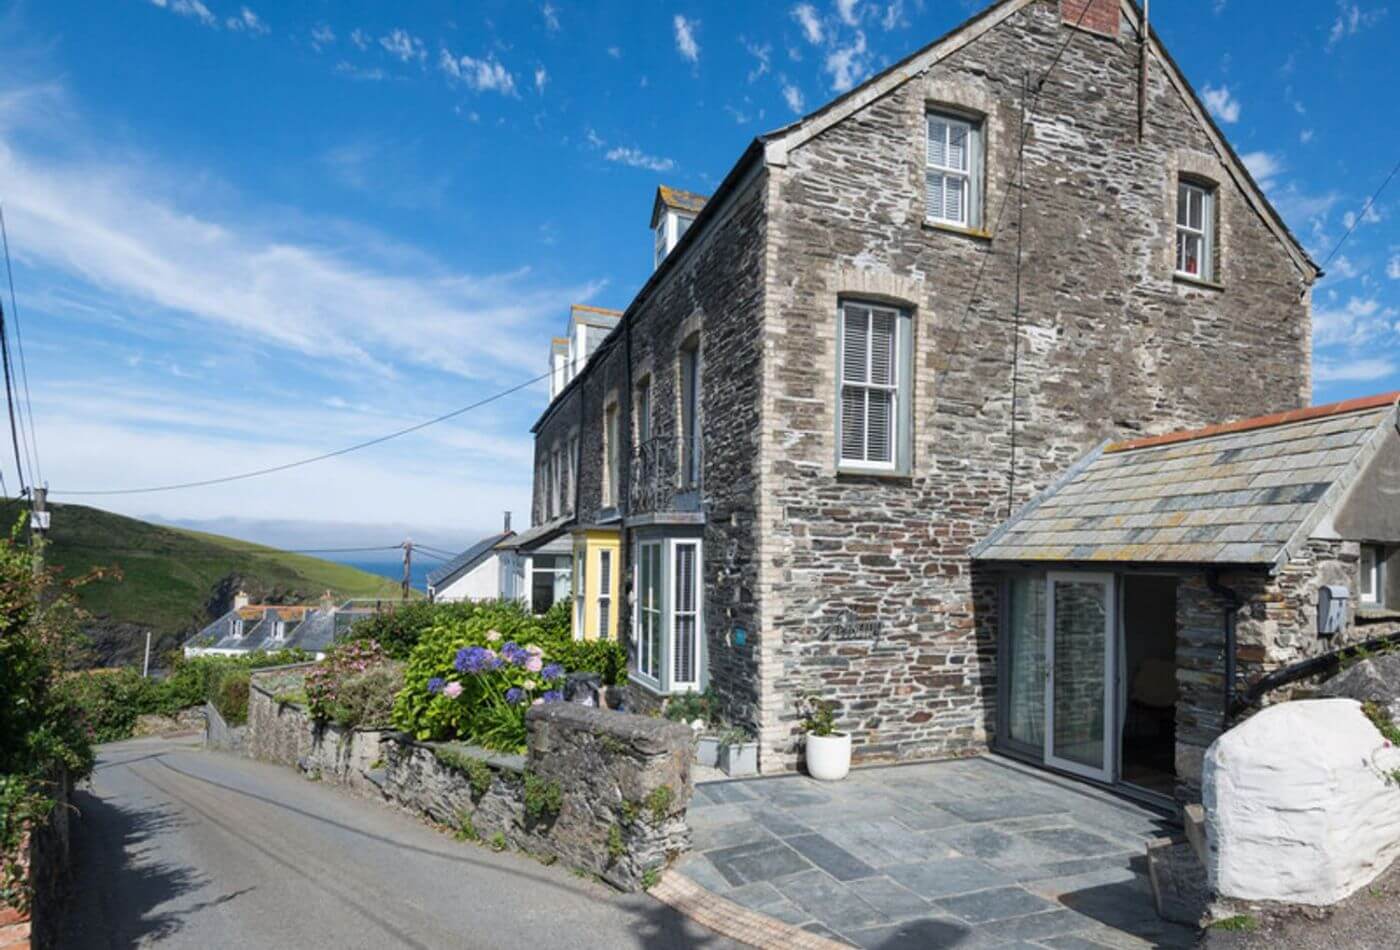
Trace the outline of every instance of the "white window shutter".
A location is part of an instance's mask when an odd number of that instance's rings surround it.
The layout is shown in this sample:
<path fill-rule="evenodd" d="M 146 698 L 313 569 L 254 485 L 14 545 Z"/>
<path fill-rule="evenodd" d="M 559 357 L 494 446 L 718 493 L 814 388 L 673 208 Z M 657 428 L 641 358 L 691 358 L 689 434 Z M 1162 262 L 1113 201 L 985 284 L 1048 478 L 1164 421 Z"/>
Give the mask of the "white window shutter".
<path fill-rule="evenodd" d="M 869 334 L 870 311 L 864 308 L 854 307 L 845 307 L 844 314 L 842 368 L 843 381 L 863 383 L 868 381 L 867 366 Z"/>
<path fill-rule="evenodd" d="M 896 314 L 890 311 L 882 310 L 873 312 L 871 316 L 870 345 L 870 364 L 869 381 L 877 385 L 888 386 L 894 384 L 894 370 L 896 323 Z"/>
<path fill-rule="evenodd" d="M 861 462 L 865 459 L 866 425 L 866 390 L 852 387 L 842 390 L 841 423 L 841 459 Z"/>

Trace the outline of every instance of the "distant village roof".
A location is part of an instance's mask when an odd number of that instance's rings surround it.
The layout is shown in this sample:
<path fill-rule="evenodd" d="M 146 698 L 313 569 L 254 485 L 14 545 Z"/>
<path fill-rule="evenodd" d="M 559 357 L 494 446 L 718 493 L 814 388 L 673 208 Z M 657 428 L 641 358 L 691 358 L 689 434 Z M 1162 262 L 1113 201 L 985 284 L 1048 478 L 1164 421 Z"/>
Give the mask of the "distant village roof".
<path fill-rule="evenodd" d="M 974 559 L 1029 562 L 1130 562 L 1279 565 L 1340 505 L 1349 490 L 1376 476 L 1400 449 L 1396 403 L 1400 393 L 1390 394 L 1265 416 L 1222 425 L 1100 446 L 972 551 Z"/>
<path fill-rule="evenodd" d="M 187 641 L 183 646 L 213 652 L 237 653 L 297 649 L 312 653 L 325 653 L 346 633 L 351 625 L 376 613 L 376 607 L 349 601 L 338 606 L 280 605 L 249 605 L 232 609 L 207 625 Z M 277 638 L 277 622 L 283 625 L 282 637 Z"/>
<path fill-rule="evenodd" d="M 506 531 L 494 534 L 479 541 L 452 559 L 427 574 L 426 581 L 430 587 L 437 588 L 450 583 L 462 574 L 470 571 L 492 554 L 497 545 L 504 540 L 512 536 L 514 532 Z"/>

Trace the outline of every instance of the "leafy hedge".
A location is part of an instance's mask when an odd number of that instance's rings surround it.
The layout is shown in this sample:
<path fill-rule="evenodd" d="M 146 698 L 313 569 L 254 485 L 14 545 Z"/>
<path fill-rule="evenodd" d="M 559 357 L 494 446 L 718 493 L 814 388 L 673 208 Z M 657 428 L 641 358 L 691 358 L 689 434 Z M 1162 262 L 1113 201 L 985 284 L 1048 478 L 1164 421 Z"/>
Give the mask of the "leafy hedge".
<path fill-rule="evenodd" d="M 323 661 L 307 672 L 304 687 L 309 710 L 314 718 L 322 722 L 330 721 L 347 728 L 388 726 L 395 698 L 404 683 L 403 664 L 388 658 L 374 640 L 354 640 L 331 649 Z"/>
<path fill-rule="evenodd" d="M 250 671 L 257 668 L 295 663 L 310 658 L 303 651 L 288 650 L 269 653 L 259 652 L 240 657 L 207 656 L 178 659 L 169 674 L 161 680 L 143 678 L 137 671 L 128 668 L 87 670 L 66 674 L 58 688 L 68 704 L 79 711 L 97 743 L 129 738 L 139 715 L 175 716 L 181 710 L 210 701 L 231 726 L 246 722 Z"/>

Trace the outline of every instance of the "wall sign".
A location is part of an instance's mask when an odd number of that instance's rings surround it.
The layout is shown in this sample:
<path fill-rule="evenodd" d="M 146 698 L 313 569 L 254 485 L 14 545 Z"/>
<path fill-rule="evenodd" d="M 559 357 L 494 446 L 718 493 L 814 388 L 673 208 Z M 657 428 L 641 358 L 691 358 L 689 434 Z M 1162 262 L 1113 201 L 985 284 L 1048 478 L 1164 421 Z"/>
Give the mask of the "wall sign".
<path fill-rule="evenodd" d="M 840 642 L 859 641 L 878 642 L 883 626 L 879 618 L 861 618 L 849 611 L 840 618 L 817 626 L 819 640 Z"/>

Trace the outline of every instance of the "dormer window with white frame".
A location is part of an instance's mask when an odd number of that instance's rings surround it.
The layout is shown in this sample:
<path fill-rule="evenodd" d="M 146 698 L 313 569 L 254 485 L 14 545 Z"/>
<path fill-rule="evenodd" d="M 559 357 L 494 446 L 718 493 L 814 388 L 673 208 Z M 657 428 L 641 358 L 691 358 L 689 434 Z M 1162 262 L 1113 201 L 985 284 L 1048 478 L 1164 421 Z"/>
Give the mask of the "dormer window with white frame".
<path fill-rule="evenodd" d="M 654 240 L 653 266 L 657 269 L 677 245 L 694 222 L 706 203 L 707 197 L 662 185 L 658 187 L 653 206 L 651 222 Z"/>
<path fill-rule="evenodd" d="M 240 618 L 234 618 L 231 624 L 231 636 L 236 639 L 241 639 L 244 635 L 244 621 Z"/>
<path fill-rule="evenodd" d="M 654 268 L 659 266 L 670 252 L 675 247 L 694 221 L 694 217 L 668 210 L 662 217 L 655 229 L 655 249 Z"/>
<path fill-rule="evenodd" d="M 280 619 L 276 619 L 273 624 L 272 638 L 276 641 L 282 641 L 285 639 L 286 627 L 286 622 Z"/>
<path fill-rule="evenodd" d="M 981 122 L 971 118 L 931 110 L 926 116 L 926 142 L 925 157 L 926 173 L 925 218 L 930 223 L 970 229 L 981 229 L 983 224 L 981 170 L 983 149 Z"/>

